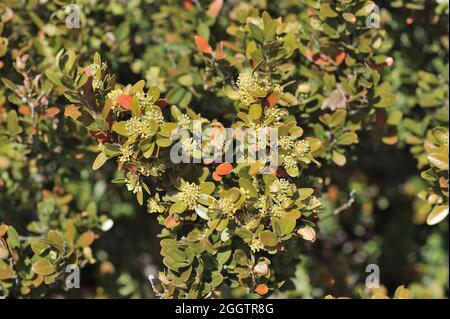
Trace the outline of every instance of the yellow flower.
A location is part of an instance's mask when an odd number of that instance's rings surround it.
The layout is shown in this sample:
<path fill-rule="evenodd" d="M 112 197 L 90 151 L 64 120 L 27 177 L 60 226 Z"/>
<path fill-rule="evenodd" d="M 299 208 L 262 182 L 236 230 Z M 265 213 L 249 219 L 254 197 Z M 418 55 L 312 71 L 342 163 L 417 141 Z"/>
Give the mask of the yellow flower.
<path fill-rule="evenodd" d="M 165 210 L 165 208 L 159 204 L 159 198 L 158 193 L 155 197 L 151 197 L 147 202 L 147 208 L 149 213 L 163 213 Z"/>
<path fill-rule="evenodd" d="M 273 218 L 274 217 L 279 218 L 283 216 L 284 211 L 282 207 L 278 205 L 274 205 L 271 209 L 270 212 Z"/>
<path fill-rule="evenodd" d="M 148 108 L 143 118 L 144 121 L 147 121 L 151 119 L 155 120 L 159 125 L 161 125 L 165 123 L 165 120 L 161 110 L 158 106 L 154 105 L 152 105 L 152 106 Z"/>
<path fill-rule="evenodd" d="M 136 96 L 139 102 L 139 104 L 141 108 L 145 108 L 149 106 L 152 106 L 154 98 L 150 95 L 147 93 L 138 92 L 137 94 L 136 92 Z"/>
<path fill-rule="evenodd" d="M 177 126 L 181 128 L 189 129 L 191 125 L 192 121 L 192 120 L 188 115 L 184 114 L 182 114 L 177 120 Z"/>
<path fill-rule="evenodd" d="M 121 111 L 117 99 L 120 95 L 123 95 L 123 90 L 121 89 L 115 89 L 108 93 L 107 96 L 108 99 L 112 100 L 112 104 L 111 107 L 112 111 L 117 112 Z"/>
<path fill-rule="evenodd" d="M 198 206 L 198 200 L 201 194 L 201 192 L 199 186 L 193 183 L 188 183 L 188 182 L 183 185 L 180 193 L 179 194 L 179 200 L 186 204 L 188 208 L 188 209 L 193 210 Z"/>
<path fill-rule="evenodd" d="M 280 136 L 278 143 L 280 148 L 284 150 L 290 150 L 293 148 L 294 144 L 290 136 L 282 136 L 281 138 Z"/>
<path fill-rule="evenodd" d="M 126 130 L 127 130 L 130 135 L 140 134 L 142 131 L 142 123 L 140 119 L 136 117 L 131 117 L 127 122 L 125 125 Z"/>
<path fill-rule="evenodd" d="M 286 155 L 288 156 L 284 156 L 283 161 L 283 166 L 287 169 L 288 169 L 292 168 L 297 167 L 297 163 L 298 163 L 296 158 L 295 157 L 291 155 Z"/>
<path fill-rule="evenodd" d="M 132 191 L 135 194 L 139 192 L 142 192 L 142 187 L 141 183 L 138 178 L 133 177 L 126 180 L 126 186 L 128 190 L 128 191 Z"/>
<path fill-rule="evenodd" d="M 256 252 L 264 248 L 264 245 L 259 239 L 255 238 L 250 242 L 249 247 L 251 248 L 252 252 Z"/>
<path fill-rule="evenodd" d="M 262 98 L 266 96 L 268 92 L 268 87 L 264 85 L 263 87 L 254 76 L 250 73 L 243 73 L 239 75 L 237 81 L 237 85 L 239 89 L 239 96 L 242 104 L 248 106 L 258 102 L 259 98 Z"/>
<path fill-rule="evenodd" d="M 245 229 L 250 230 L 252 230 L 258 227 L 259 223 L 258 216 L 255 215 L 248 212 L 246 212 L 242 217 L 242 223 Z"/>
<path fill-rule="evenodd" d="M 230 199 L 226 198 L 220 198 L 218 201 L 218 207 L 220 211 L 227 215 L 231 218 L 233 217 L 235 208 L 234 205 L 234 204 Z"/>
<path fill-rule="evenodd" d="M 311 149 L 310 143 L 307 140 L 303 139 L 304 140 L 297 141 L 295 144 L 294 149 L 297 156 L 301 158 L 306 156 L 310 153 Z"/>
<path fill-rule="evenodd" d="M 106 67 L 106 63 L 102 63 L 101 67 L 99 64 L 93 63 L 88 66 L 88 68 L 91 72 L 93 75 L 93 79 L 92 84 L 94 89 L 97 89 L 100 85 L 101 82 L 100 81 L 97 76 L 97 72 L 100 68 L 105 67 Z"/>
<path fill-rule="evenodd" d="M 119 158 L 119 162 L 125 162 L 129 161 L 132 156 L 133 149 L 132 146 L 128 145 L 125 145 L 121 146 L 120 150 L 122 154 Z"/>

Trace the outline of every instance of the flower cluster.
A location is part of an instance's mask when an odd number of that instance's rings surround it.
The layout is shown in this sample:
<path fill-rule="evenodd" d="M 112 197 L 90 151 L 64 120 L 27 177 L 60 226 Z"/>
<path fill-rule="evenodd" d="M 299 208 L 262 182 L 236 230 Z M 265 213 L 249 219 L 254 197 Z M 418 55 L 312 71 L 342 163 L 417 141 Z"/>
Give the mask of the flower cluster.
<path fill-rule="evenodd" d="M 237 85 L 239 89 L 239 94 L 240 100 L 243 105 L 248 106 L 252 104 L 257 103 L 259 99 L 267 96 L 269 89 L 267 85 L 260 82 L 250 73 L 241 73 L 237 80 Z"/>
<path fill-rule="evenodd" d="M 107 94 L 107 99 L 111 100 L 111 110 L 116 113 L 120 112 L 122 111 L 119 104 L 118 99 L 119 96 L 123 95 L 123 90 L 119 88 L 118 88 L 111 91 Z"/>
<path fill-rule="evenodd" d="M 194 210 L 198 205 L 198 201 L 200 197 L 201 193 L 199 186 L 194 183 L 191 183 L 187 182 L 182 186 L 181 191 L 178 195 L 179 195 L 179 200 L 187 206 L 189 210 Z"/>

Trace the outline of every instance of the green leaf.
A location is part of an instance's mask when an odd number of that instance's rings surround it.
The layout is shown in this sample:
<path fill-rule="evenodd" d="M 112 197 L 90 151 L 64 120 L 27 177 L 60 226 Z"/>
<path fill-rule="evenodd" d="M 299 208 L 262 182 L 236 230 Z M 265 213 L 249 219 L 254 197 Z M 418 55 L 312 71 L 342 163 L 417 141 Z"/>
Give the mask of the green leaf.
<path fill-rule="evenodd" d="M 256 188 L 248 179 L 242 178 L 240 179 L 239 180 L 239 186 L 245 190 L 249 192 L 249 196 L 253 198 L 257 198 L 258 197 L 258 193 Z"/>
<path fill-rule="evenodd" d="M 169 147 L 171 146 L 173 141 L 169 138 L 159 138 L 156 140 L 156 144 L 159 146 L 164 148 Z"/>
<path fill-rule="evenodd" d="M 126 127 L 127 123 L 127 121 L 120 121 L 122 122 L 117 122 L 113 125 L 112 130 L 120 135 L 127 137 L 130 135 L 130 134 Z"/>
<path fill-rule="evenodd" d="M 15 229 L 11 226 L 9 226 L 7 232 L 8 239 L 7 240 L 8 247 L 12 250 L 13 249 L 20 247 L 20 239 L 19 235 Z"/>
<path fill-rule="evenodd" d="M 47 245 L 37 238 L 35 237 L 30 241 L 30 245 L 32 250 L 36 255 L 40 256 L 48 247 L 48 245 Z"/>
<path fill-rule="evenodd" d="M 321 15 L 327 18 L 331 18 L 339 16 L 338 15 L 338 13 L 332 9 L 329 3 L 326 3 L 321 5 L 320 10 Z"/>
<path fill-rule="evenodd" d="M 435 225 L 439 223 L 445 219 L 448 216 L 449 212 L 449 207 L 445 205 L 439 205 L 441 206 L 436 206 L 428 216 L 426 221 L 428 225 Z"/>
<path fill-rule="evenodd" d="M 341 134 L 337 137 L 336 142 L 339 145 L 349 145 L 358 143 L 358 136 L 356 133 L 352 132 L 346 132 Z"/>
<path fill-rule="evenodd" d="M 280 226 L 280 236 L 283 236 L 291 234 L 295 227 L 296 222 L 295 221 L 295 220 L 289 217 L 282 217 L 278 222 Z"/>
<path fill-rule="evenodd" d="M 14 278 L 14 274 L 10 267 L 7 265 L 0 265 L 0 281 L 9 279 Z"/>
<path fill-rule="evenodd" d="M 53 230 L 50 230 L 47 235 L 48 241 L 56 247 L 57 247 L 59 251 L 63 251 L 64 249 L 64 239 L 61 233 L 57 231 Z"/>
<path fill-rule="evenodd" d="M 270 231 L 268 230 L 264 230 L 266 231 L 262 231 L 259 235 L 259 238 L 264 245 L 269 247 L 273 247 L 277 245 L 278 244 L 278 240 L 276 235 Z"/>
<path fill-rule="evenodd" d="M 265 38 L 263 30 L 255 24 L 251 23 L 248 23 L 249 28 L 252 35 L 256 41 L 262 44 L 263 43 L 264 43 Z"/>
<path fill-rule="evenodd" d="M 347 13 L 343 13 L 343 18 L 347 21 L 353 24 L 356 23 L 357 19 L 356 19 L 355 15 L 351 14 L 353 13 L 345 12 Z"/>
<path fill-rule="evenodd" d="M 13 137 L 17 136 L 18 134 L 22 132 L 22 127 L 19 126 L 19 123 L 17 114 L 15 110 L 11 110 L 8 114 L 7 119 L 7 129 L 10 135 Z"/>
<path fill-rule="evenodd" d="M 254 104 L 250 106 L 249 113 L 249 118 L 253 120 L 257 120 L 261 117 L 262 113 L 262 106 L 259 104 Z"/>
<path fill-rule="evenodd" d="M 205 220 L 209 220 L 210 219 L 207 213 L 208 213 L 208 208 L 205 207 L 201 205 L 200 205 L 196 207 L 195 210 L 198 216 Z"/>
<path fill-rule="evenodd" d="M 333 162 L 339 166 L 343 166 L 345 165 L 347 160 L 345 155 L 334 150 L 333 150 L 332 154 L 332 158 Z"/>
<path fill-rule="evenodd" d="M 263 20 L 264 24 L 264 39 L 267 43 L 268 42 L 276 35 L 277 27 L 277 21 L 272 19 L 272 18 L 269 13 L 265 11 L 262 15 Z"/>
<path fill-rule="evenodd" d="M 203 194 L 210 195 L 214 192 L 215 188 L 215 184 L 211 182 L 204 182 L 200 184 L 200 189 Z"/>
<path fill-rule="evenodd" d="M 121 154 L 121 151 L 119 146 L 109 143 L 105 143 L 104 146 L 104 152 L 109 158 L 117 156 Z"/>
<path fill-rule="evenodd" d="M 46 276 L 51 274 L 55 272 L 55 269 L 51 262 L 47 259 L 41 259 L 37 261 L 32 265 L 32 270 L 37 274 L 39 275 Z"/>
<path fill-rule="evenodd" d="M 449 159 L 448 154 L 438 153 L 432 153 L 428 155 L 428 159 L 432 165 L 436 167 L 441 170 L 445 171 L 449 170 Z"/>
<path fill-rule="evenodd" d="M 58 76 L 58 71 L 52 68 L 50 68 L 45 71 L 45 74 L 50 81 L 57 86 L 62 87 L 64 88 L 65 86 L 61 81 L 59 75 Z"/>
<path fill-rule="evenodd" d="M 100 152 L 97 156 L 93 163 L 92 168 L 93 170 L 97 170 L 103 166 L 109 158 L 104 152 Z"/>
<path fill-rule="evenodd" d="M 217 261 L 219 265 L 223 265 L 228 261 L 230 257 L 232 252 L 230 248 L 228 248 L 224 250 L 220 250 L 217 254 Z"/>
<path fill-rule="evenodd" d="M 299 195 L 299 199 L 300 201 L 304 200 L 308 198 L 314 193 L 314 189 L 312 188 L 300 188 L 298 191 Z"/>
<path fill-rule="evenodd" d="M 1 79 L 5 86 L 10 89 L 10 90 L 15 92 L 16 88 L 17 88 L 15 84 L 13 82 L 6 78 L 3 78 Z"/>
<path fill-rule="evenodd" d="M 171 206 L 169 210 L 169 214 L 180 214 L 187 210 L 187 206 L 184 202 L 180 201 L 177 201 L 179 202 L 176 202 Z"/>

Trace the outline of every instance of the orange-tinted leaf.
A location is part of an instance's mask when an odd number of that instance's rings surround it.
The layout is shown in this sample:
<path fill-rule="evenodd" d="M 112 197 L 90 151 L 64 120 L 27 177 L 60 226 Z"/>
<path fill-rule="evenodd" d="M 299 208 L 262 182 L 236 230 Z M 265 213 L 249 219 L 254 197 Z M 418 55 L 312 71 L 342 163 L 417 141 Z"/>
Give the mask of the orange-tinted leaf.
<path fill-rule="evenodd" d="M 165 221 L 164 226 L 165 224 L 165 227 L 170 229 L 175 227 L 179 225 L 179 222 L 172 216 L 168 216 Z"/>
<path fill-rule="evenodd" d="M 212 54 L 213 50 L 205 39 L 198 35 L 196 35 L 195 34 L 194 39 L 199 49 L 202 53 L 208 54 Z"/>
<path fill-rule="evenodd" d="M 223 49 L 223 41 L 221 41 L 217 47 L 215 53 L 215 59 L 218 60 L 222 60 L 226 58 L 227 56 L 224 50 Z"/>
<path fill-rule="evenodd" d="M 188 0 L 183 0 L 183 5 L 185 9 L 190 10 L 194 7 L 194 5 L 192 1 Z"/>
<path fill-rule="evenodd" d="M 267 294 L 269 290 L 267 285 L 265 284 L 260 284 L 255 288 L 255 292 L 259 294 L 259 295 L 263 295 Z"/>
<path fill-rule="evenodd" d="M 338 66 L 342 64 L 346 57 L 346 52 L 343 51 L 341 52 L 335 57 L 335 62 L 337 66 L 338 64 Z"/>
<path fill-rule="evenodd" d="M 307 50 L 303 53 L 304 55 L 307 59 L 312 61 L 313 59 L 313 53 L 309 50 Z"/>
<path fill-rule="evenodd" d="M 282 94 L 278 92 L 274 92 L 267 98 L 268 106 L 271 107 L 272 107 L 276 105 L 280 98 L 281 98 Z"/>
<path fill-rule="evenodd" d="M 76 120 L 81 116 L 81 112 L 78 109 L 80 108 L 72 104 L 68 106 L 65 109 L 64 115 L 69 117 L 75 120 Z"/>
<path fill-rule="evenodd" d="M 20 106 L 18 110 L 20 114 L 25 115 L 32 115 L 32 111 L 31 111 L 30 107 L 26 106 Z"/>
<path fill-rule="evenodd" d="M 60 109 L 56 107 L 51 107 L 46 110 L 46 117 L 53 117 L 58 114 L 60 113 Z"/>
<path fill-rule="evenodd" d="M 223 0 L 213 0 L 211 4 L 209 6 L 207 13 L 210 16 L 214 18 L 217 18 L 223 6 Z"/>
<path fill-rule="evenodd" d="M 83 70 L 85 74 L 89 77 L 92 77 L 93 75 L 93 74 L 90 68 L 89 67 L 85 67 Z"/>
<path fill-rule="evenodd" d="M 80 236 L 78 239 L 78 244 L 83 247 L 85 247 L 89 246 L 94 242 L 95 238 L 95 234 L 90 230 L 89 230 L 80 235 Z"/>
<path fill-rule="evenodd" d="M 221 177 L 218 173 L 217 175 L 217 172 L 214 172 L 212 175 L 213 180 L 219 182 L 222 180 L 222 175 Z"/>
<path fill-rule="evenodd" d="M 127 110 L 131 110 L 132 106 L 132 96 L 128 95 L 119 95 L 117 99 L 117 103 L 123 108 Z"/>
<path fill-rule="evenodd" d="M 241 52 L 242 50 L 237 46 L 233 43 L 228 41 L 221 41 L 221 43 L 223 46 L 228 48 L 233 51 L 237 52 Z"/>
<path fill-rule="evenodd" d="M 229 162 L 225 162 L 221 164 L 216 168 L 215 172 L 219 175 L 223 176 L 228 174 L 232 172 L 233 168 L 233 167 Z"/>
<path fill-rule="evenodd" d="M 330 63 L 326 58 L 326 57 L 321 54 L 315 54 L 313 58 L 315 64 L 321 66 L 326 66 L 330 64 Z"/>

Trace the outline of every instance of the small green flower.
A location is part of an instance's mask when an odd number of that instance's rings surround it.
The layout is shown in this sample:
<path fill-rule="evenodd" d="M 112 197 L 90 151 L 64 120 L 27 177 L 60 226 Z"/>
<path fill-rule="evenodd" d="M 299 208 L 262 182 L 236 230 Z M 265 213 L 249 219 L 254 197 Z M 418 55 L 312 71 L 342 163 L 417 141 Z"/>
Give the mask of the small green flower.
<path fill-rule="evenodd" d="M 239 89 L 239 96 L 242 104 L 249 106 L 252 104 L 257 103 L 260 98 L 267 96 L 269 89 L 266 85 L 261 85 L 255 77 L 250 73 L 243 73 L 238 76 L 237 85 Z"/>
<path fill-rule="evenodd" d="M 111 100 L 112 101 L 111 110 L 116 113 L 121 111 L 121 108 L 120 108 L 117 100 L 120 95 L 123 95 L 123 90 L 121 89 L 115 89 L 113 90 L 107 94 L 107 98 Z"/>
<path fill-rule="evenodd" d="M 198 205 L 198 201 L 200 197 L 201 193 L 199 186 L 194 183 L 190 183 L 186 182 L 182 187 L 181 191 L 179 194 L 179 200 L 186 204 L 189 210 L 194 210 Z"/>
<path fill-rule="evenodd" d="M 264 244 L 257 238 L 253 238 L 249 245 L 250 249 L 251 247 L 252 252 L 256 252 L 259 251 L 264 248 Z"/>

